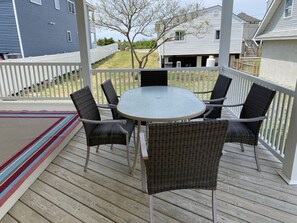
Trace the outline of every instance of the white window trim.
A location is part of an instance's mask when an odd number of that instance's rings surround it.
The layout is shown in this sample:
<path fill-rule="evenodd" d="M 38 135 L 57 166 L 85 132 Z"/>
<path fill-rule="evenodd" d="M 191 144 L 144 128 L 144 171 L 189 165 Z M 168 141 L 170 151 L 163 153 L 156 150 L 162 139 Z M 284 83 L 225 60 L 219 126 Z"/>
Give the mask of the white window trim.
<path fill-rule="evenodd" d="M 61 6 L 60 8 L 60 0 L 54 0 L 54 5 L 56 10 L 60 10 Z"/>
<path fill-rule="evenodd" d="M 287 18 L 288 18 L 292 17 L 293 11 L 294 0 L 292 0 L 291 13 L 289 16 L 286 16 L 286 0 L 284 2 L 284 16 L 282 17 Z"/>
<path fill-rule="evenodd" d="M 67 36 L 67 42 L 72 42 L 72 36 L 71 31 L 70 32 L 68 29 L 67 34 L 66 38 Z M 70 37 L 70 38 L 69 39 L 69 37 Z"/>
<path fill-rule="evenodd" d="M 67 9 L 68 13 L 73 14 L 73 15 L 76 14 L 75 9 L 75 3 L 72 1 L 71 0 L 67 0 Z M 73 12 L 69 10 L 69 3 L 72 4 L 73 4 Z"/>
<path fill-rule="evenodd" d="M 179 42 L 177 43 L 184 42 L 185 42 L 186 38 L 185 31 L 181 30 L 178 30 L 174 31 L 174 42 Z M 180 39 L 176 39 L 176 34 L 177 32 L 181 32 L 179 33 L 184 32 L 183 39 L 182 40 Z M 179 37 L 181 36 L 180 34 Z"/>
<path fill-rule="evenodd" d="M 30 0 L 30 2 L 38 5 L 42 5 L 42 0 Z"/>

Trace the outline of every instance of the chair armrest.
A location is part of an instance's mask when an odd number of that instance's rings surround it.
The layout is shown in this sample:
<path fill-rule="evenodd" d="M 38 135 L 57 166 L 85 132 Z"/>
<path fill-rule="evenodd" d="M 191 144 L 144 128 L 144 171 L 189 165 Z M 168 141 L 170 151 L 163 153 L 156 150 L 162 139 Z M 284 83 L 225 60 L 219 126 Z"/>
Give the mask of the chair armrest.
<path fill-rule="evenodd" d="M 212 106 L 207 112 L 203 114 L 203 118 L 206 119 L 208 115 L 212 112 L 213 108 Z"/>
<path fill-rule="evenodd" d="M 242 119 L 218 119 L 221 120 L 228 120 L 230 122 L 255 122 L 262 121 L 268 118 L 265 116 L 261 116 L 259 117 L 250 118 Z"/>
<path fill-rule="evenodd" d="M 97 107 L 105 109 L 110 109 L 117 108 L 117 105 L 111 104 L 98 104 Z"/>
<path fill-rule="evenodd" d="M 241 104 L 228 105 L 214 104 L 207 104 L 208 107 L 233 107 L 242 106 L 245 104 L 243 103 Z"/>
<path fill-rule="evenodd" d="M 99 120 L 101 121 L 97 120 L 83 119 L 80 118 L 79 120 L 85 123 L 96 124 L 126 124 L 127 122 L 128 121 L 123 119 L 117 120 Z"/>
<path fill-rule="evenodd" d="M 212 93 L 214 91 L 210 90 L 212 91 L 208 91 L 198 92 L 192 92 L 195 94 L 203 94 Z"/>
<path fill-rule="evenodd" d="M 145 140 L 144 133 L 140 133 L 140 144 L 141 152 L 143 160 L 148 160 L 148 156 L 146 143 Z"/>
<path fill-rule="evenodd" d="M 204 103 L 217 102 L 223 101 L 227 99 L 228 98 L 224 97 L 222 98 L 213 99 L 207 100 L 203 100 Z"/>

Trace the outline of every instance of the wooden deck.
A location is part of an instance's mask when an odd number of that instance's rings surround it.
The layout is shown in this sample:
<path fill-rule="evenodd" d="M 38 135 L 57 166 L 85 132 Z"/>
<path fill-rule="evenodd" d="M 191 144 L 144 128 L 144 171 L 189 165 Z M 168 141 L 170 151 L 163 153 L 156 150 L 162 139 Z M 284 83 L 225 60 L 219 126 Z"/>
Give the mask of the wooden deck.
<path fill-rule="evenodd" d="M 83 170 L 86 154 L 85 136 L 82 128 L 72 140 L 40 176 L 30 188 L 4 217 L 0 222 L 28 222 L 32 223 L 51 222 L 123 222 L 140 223 L 149 221 L 148 196 L 141 191 L 140 173 L 138 164 L 135 178 L 130 175 L 126 164 L 125 146 L 114 146 L 113 151 L 107 146 L 101 146 L 100 151 L 96 155 L 94 147 L 90 159 L 89 168 L 86 174 Z M 297 186 L 289 186 L 277 175 L 277 170 L 281 168 L 281 164 L 265 149 L 261 148 L 259 153 L 262 172 L 257 172 L 252 147 L 245 147 L 246 151 L 242 154 L 239 145 L 234 144 L 225 144 L 224 153 L 220 163 L 217 194 L 219 222 L 284 222 L 293 223 L 297 222 Z M 161 193 L 155 196 L 155 222 L 166 222 L 170 223 L 183 222 L 187 223 L 198 222 L 211 222 L 211 192 L 201 190 L 179 190 Z"/>

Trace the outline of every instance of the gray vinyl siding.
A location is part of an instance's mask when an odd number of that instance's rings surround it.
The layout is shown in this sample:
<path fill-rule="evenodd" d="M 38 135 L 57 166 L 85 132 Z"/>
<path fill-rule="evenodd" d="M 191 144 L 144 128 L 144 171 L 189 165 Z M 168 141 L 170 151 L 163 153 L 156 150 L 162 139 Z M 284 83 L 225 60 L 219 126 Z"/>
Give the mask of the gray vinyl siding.
<path fill-rule="evenodd" d="M 0 53 L 21 53 L 21 52 L 18 35 L 17 30 L 16 22 L 14 14 L 13 5 L 12 0 L 0 0 Z"/>
<path fill-rule="evenodd" d="M 19 24 L 23 46 L 24 54 L 25 57 L 32 56 L 36 56 L 53 54 L 67 52 L 71 52 L 79 50 L 79 46 L 77 32 L 76 15 L 70 14 L 67 7 L 67 0 L 60 0 L 60 10 L 55 10 L 54 0 L 42 0 L 42 5 L 38 5 L 30 2 L 30 0 L 16 0 L 16 8 L 18 16 Z M 67 42 L 67 31 L 71 31 L 72 37 L 72 42 Z M 53 21 L 54 25 L 49 24 Z"/>
<path fill-rule="evenodd" d="M 280 31 L 292 30 L 296 30 L 297 28 L 297 0 L 293 0 L 293 7 L 292 16 L 290 17 L 284 18 L 284 10 L 285 0 L 283 0 L 280 4 L 276 11 L 265 30 L 263 33 L 264 34 L 270 33 L 273 37 L 275 35 L 272 33 L 276 33 Z"/>

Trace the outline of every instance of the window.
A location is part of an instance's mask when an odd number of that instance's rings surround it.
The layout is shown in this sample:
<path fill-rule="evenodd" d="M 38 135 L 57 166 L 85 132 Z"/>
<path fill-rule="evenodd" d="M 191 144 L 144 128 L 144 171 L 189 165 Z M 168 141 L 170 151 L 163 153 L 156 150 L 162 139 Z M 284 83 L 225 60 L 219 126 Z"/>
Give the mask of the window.
<path fill-rule="evenodd" d="M 220 39 L 220 30 L 216 30 L 215 33 L 215 39 Z"/>
<path fill-rule="evenodd" d="M 72 38 L 71 31 L 67 31 L 67 42 L 72 42 Z"/>
<path fill-rule="evenodd" d="M 181 41 L 185 40 L 185 31 L 176 31 L 175 34 L 175 40 L 177 41 Z"/>
<path fill-rule="evenodd" d="M 42 5 L 42 1 L 40 0 L 30 0 L 30 2 L 40 5 Z"/>
<path fill-rule="evenodd" d="M 286 0 L 285 3 L 285 10 L 284 17 L 288 17 L 292 16 L 293 1 L 294 0 Z"/>
<path fill-rule="evenodd" d="M 60 0 L 54 0 L 55 9 L 60 10 Z"/>
<path fill-rule="evenodd" d="M 74 2 L 73 2 L 69 0 L 67 2 L 68 8 L 68 12 L 72 14 L 75 14 L 75 6 Z"/>

